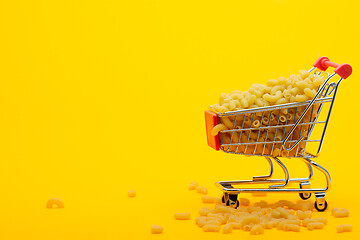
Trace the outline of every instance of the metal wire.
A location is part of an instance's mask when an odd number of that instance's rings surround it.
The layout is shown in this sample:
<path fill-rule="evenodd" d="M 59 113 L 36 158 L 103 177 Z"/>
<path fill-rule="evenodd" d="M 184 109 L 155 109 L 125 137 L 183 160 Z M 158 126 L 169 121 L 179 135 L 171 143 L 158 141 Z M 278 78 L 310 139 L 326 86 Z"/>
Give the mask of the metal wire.
<path fill-rule="evenodd" d="M 317 90 L 316 96 L 310 101 L 285 104 L 233 111 L 222 113 L 217 112 L 220 122 L 222 117 L 234 117 L 234 120 L 232 129 L 220 131 L 220 140 L 221 150 L 228 153 L 247 155 L 274 157 L 274 151 L 277 146 L 281 146 L 281 152 L 287 150 L 288 153 L 296 147 L 295 153 L 287 157 L 305 158 L 311 158 L 315 157 L 319 154 L 322 145 L 337 91 L 341 79 L 336 83 L 328 81 L 337 74 L 328 74 L 323 84 Z M 323 125 L 323 129 L 321 137 L 310 140 L 313 131 L 317 125 Z M 328 111 L 328 115 L 325 121 L 319 121 L 319 118 L 325 104 L 330 103 Z M 319 144 L 316 154 L 307 153 L 306 148 L 311 144 Z M 255 128 L 253 124 L 255 120 L 260 120 L 260 126 Z M 281 131 L 282 140 L 277 139 L 278 131 Z M 313 74 L 320 76 L 324 72 L 319 72 L 315 71 Z M 310 116 L 305 119 L 305 115 L 309 110 Z M 299 134 L 294 135 L 294 132 L 300 129 Z M 289 118 L 291 112 L 294 114 L 292 119 Z M 267 124 L 264 117 L 269 119 Z M 306 135 L 302 130 L 307 130 Z M 314 69 L 309 70 L 310 74 Z M 286 114 L 281 113 L 287 110 Z M 241 127 L 237 124 L 241 122 Z M 291 127 L 290 131 L 286 130 Z M 278 116 L 274 119 L 274 115 Z M 302 146 L 299 145 L 302 141 Z"/>

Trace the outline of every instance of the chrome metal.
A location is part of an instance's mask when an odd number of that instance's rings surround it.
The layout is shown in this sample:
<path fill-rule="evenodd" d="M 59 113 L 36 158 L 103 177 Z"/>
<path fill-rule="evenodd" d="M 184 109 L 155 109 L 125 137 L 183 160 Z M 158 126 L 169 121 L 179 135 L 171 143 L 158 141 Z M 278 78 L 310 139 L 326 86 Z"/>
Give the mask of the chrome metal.
<path fill-rule="evenodd" d="M 285 109 L 303 106 L 308 105 L 309 102 L 310 104 L 310 99 L 309 101 L 301 102 L 286 103 L 286 104 L 268 106 L 260 107 L 256 108 L 239 110 L 235 111 L 230 111 L 223 113 L 218 112 L 214 109 L 212 105 L 209 108 L 213 111 L 220 117 L 228 116 L 232 116 L 246 114 L 261 112 L 271 111 L 272 110 Z M 317 99 L 315 100 L 315 104 L 320 103 L 331 102 L 333 98 L 334 97 L 322 97 L 324 98 Z"/>
<path fill-rule="evenodd" d="M 267 175 L 255 176 L 250 180 L 219 181 L 215 185 L 222 190 L 224 194 L 225 202 L 230 199 L 229 194 L 265 192 L 287 192 L 302 193 L 305 198 L 310 197 L 310 193 L 314 193 L 317 205 L 320 209 L 324 207 L 325 201 L 325 193 L 331 188 L 331 178 L 329 173 L 324 167 L 313 161 L 320 153 L 337 93 L 342 77 L 336 82 L 329 82 L 338 74 L 319 71 L 313 66 L 309 71 L 309 73 L 325 78 L 324 83 L 318 88 L 314 98 L 308 101 L 302 102 L 298 102 L 233 111 L 223 113 L 217 112 L 211 105 L 210 107 L 217 115 L 220 123 L 222 118 L 228 117 L 233 123 L 232 129 L 224 130 L 220 132 L 220 149 L 227 153 L 251 156 L 260 156 L 265 157 L 270 166 L 270 173 Z M 308 168 L 309 176 L 300 178 L 290 178 L 288 170 L 283 162 L 274 153 L 275 145 L 287 151 L 294 150 L 295 154 L 288 157 L 302 159 Z M 323 174 L 327 183 L 324 187 L 311 188 L 311 180 L 314 174 L 313 168 Z M 273 179 L 274 168 L 273 161 L 277 163 L 285 174 L 284 178 Z M 281 130 L 282 139 L 269 139 L 268 135 L 275 134 Z M 317 146 L 317 153 L 309 153 L 307 150 L 308 145 Z M 283 110 L 287 111 L 285 121 L 279 122 L 280 118 L 280 114 Z M 260 122 L 260 126 L 256 128 L 252 125 L 256 117 Z M 301 133 L 303 128 L 306 134 L 295 134 L 294 133 L 298 126 Z M 273 118 L 273 123 L 269 124 L 272 114 L 278 117 Z M 266 186 L 258 187 L 249 186 L 256 184 L 261 184 Z M 293 119 L 289 117 L 289 111 L 293 111 Z M 269 123 L 264 123 L 265 117 L 268 118 Z M 321 118 L 321 112 L 328 112 Z M 292 186 L 292 183 L 298 183 L 297 187 Z M 315 127 L 322 131 L 314 131 Z M 309 111 L 310 115 L 306 115 Z"/>
<path fill-rule="evenodd" d="M 326 169 L 321 166 L 315 162 L 309 159 L 302 159 L 307 163 L 308 163 L 313 167 L 323 173 L 326 179 L 326 187 L 322 188 L 306 188 L 302 189 L 298 188 L 283 187 L 279 188 L 269 188 L 271 187 L 265 188 L 239 188 L 233 187 L 237 185 L 260 184 L 286 182 L 286 179 L 278 179 L 256 180 L 258 181 L 251 180 L 247 180 L 225 181 L 220 181 L 216 183 L 216 186 L 221 189 L 224 193 L 233 194 L 245 193 L 268 192 L 284 192 L 307 193 L 324 193 L 330 189 L 331 183 L 331 179 L 329 174 Z M 289 178 L 287 182 L 304 182 L 309 178 L 297 178 L 293 179 Z"/>
<path fill-rule="evenodd" d="M 307 166 L 309 171 L 309 175 L 308 180 L 310 180 L 311 179 L 313 175 L 313 171 L 311 165 L 308 163 L 306 163 Z"/>
<path fill-rule="evenodd" d="M 253 176 L 253 180 L 255 181 L 259 181 L 268 179 L 272 177 L 273 173 L 273 164 L 271 160 L 271 158 L 267 157 L 265 157 L 269 163 L 270 167 L 270 171 L 269 175 L 261 176 Z"/>
<path fill-rule="evenodd" d="M 337 91 L 341 78 L 337 83 L 329 82 L 336 74 L 327 74 L 327 78 L 319 88 L 315 96 L 311 101 L 290 103 L 272 106 L 261 107 L 221 113 L 217 112 L 220 123 L 222 117 L 232 117 L 234 121 L 232 129 L 224 130 L 220 132 L 220 149 L 226 153 L 253 156 L 275 157 L 274 150 L 276 145 L 280 143 L 280 147 L 289 152 L 296 148 L 295 154 L 293 153 L 290 157 L 299 158 L 306 158 L 317 157 L 322 147 L 325 134 Z M 268 125 L 263 123 L 264 116 L 270 117 L 273 113 L 277 113 L 287 109 L 295 109 L 296 116 L 289 122 L 289 114 L 286 115 L 286 122 L 279 124 L 279 114 L 274 114 L 277 115 L 275 124 Z M 268 139 L 269 129 L 276 133 L 281 129 L 283 132 L 283 138 L 279 142 L 274 139 Z M 324 127 L 321 138 L 310 139 L 314 130 L 317 126 Z M 306 128 L 307 135 L 297 137 L 297 139 L 293 139 L 293 133 L 298 126 L 301 130 Z M 329 103 L 330 106 L 326 120 L 319 120 L 324 105 Z M 317 143 L 318 147 L 316 153 L 309 154 L 306 150 L 309 144 L 313 145 Z M 261 116 L 261 125 L 257 128 L 251 126 L 254 121 L 254 116 Z M 304 121 L 304 116 L 310 110 L 311 114 L 310 121 Z M 224 136 L 229 135 L 230 141 L 225 142 Z M 260 131 L 265 133 L 265 141 L 263 141 L 264 135 L 260 138 Z M 250 127 L 244 128 L 245 118 Z M 320 75 L 324 72 L 316 72 L 315 70 L 314 74 Z M 237 141 L 233 141 L 235 134 L 238 138 Z M 257 134 L 250 139 L 250 134 Z M 270 148 L 268 152 L 264 152 L 266 148 Z M 315 112 L 315 105 L 319 106 Z M 283 131 L 287 128 L 291 128 L 291 130 Z M 304 144 L 299 148 L 301 142 Z M 310 74 L 314 69 L 309 70 Z M 305 107 L 305 111 L 300 109 Z M 255 138 L 257 141 L 250 140 Z M 236 126 L 239 122 L 241 124 Z"/>
<path fill-rule="evenodd" d="M 303 189 L 310 189 L 310 182 L 306 181 L 307 182 L 300 182 L 300 188 Z M 310 197 L 310 193 L 306 192 L 302 194 L 304 195 L 303 196 L 306 198 Z"/>
<path fill-rule="evenodd" d="M 325 135 L 326 131 L 329 121 L 333 106 L 337 92 L 339 84 L 340 84 L 343 79 L 341 77 L 334 88 L 333 101 L 331 103 L 328 114 L 324 128 L 321 138 L 321 140 L 318 148 L 317 155 L 320 153 Z"/>
<path fill-rule="evenodd" d="M 285 179 L 284 184 L 274 185 L 270 185 L 269 188 L 281 188 L 287 186 L 287 185 L 289 181 L 289 174 L 287 168 L 285 166 L 278 158 L 274 157 L 273 159 L 278 163 L 284 172 L 285 174 Z"/>
<path fill-rule="evenodd" d="M 300 138 L 292 147 L 288 148 L 285 147 L 285 145 L 290 136 L 294 131 L 299 124 L 303 119 L 305 115 L 310 108 L 314 103 L 318 97 L 325 88 L 328 82 L 332 77 L 336 75 L 336 73 L 334 73 L 328 77 L 319 89 L 314 97 L 310 102 L 308 106 L 307 106 L 302 114 L 283 141 L 282 146 L 285 150 L 290 151 L 299 144 L 301 140 L 305 137 L 301 136 Z M 334 102 L 333 100 L 332 103 Z M 335 92 L 336 94 L 336 91 Z"/>
<path fill-rule="evenodd" d="M 316 204 L 318 208 L 323 209 L 325 206 L 325 192 L 318 192 L 316 193 L 315 194 L 316 201 L 315 204 Z"/>
<path fill-rule="evenodd" d="M 331 185 L 331 178 L 329 172 L 323 167 L 314 161 L 308 158 L 304 158 L 305 161 L 310 164 L 318 170 L 324 174 L 326 181 L 326 188 L 324 188 L 324 192 L 328 191 L 330 189 Z"/>

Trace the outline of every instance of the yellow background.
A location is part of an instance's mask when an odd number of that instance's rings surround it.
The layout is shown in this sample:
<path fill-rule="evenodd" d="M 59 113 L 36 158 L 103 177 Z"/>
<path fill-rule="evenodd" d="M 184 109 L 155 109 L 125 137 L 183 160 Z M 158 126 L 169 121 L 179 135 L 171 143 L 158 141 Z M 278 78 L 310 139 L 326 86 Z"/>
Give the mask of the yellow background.
<path fill-rule="evenodd" d="M 187 1 L 146 0 L 132 1 L 9 1 L 1 0 L 0 5 L 0 132 L 1 136 L 0 153 L 1 158 L 0 175 L 0 239 L 230 239 L 249 238 L 248 232 L 237 231 L 230 235 L 205 233 L 193 223 L 202 205 L 199 195 L 186 189 L 192 179 L 207 187 L 211 196 L 221 196 L 220 192 L 213 184 L 217 180 L 246 179 L 254 175 L 267 174 L 268 168 L 264 159 L 230 155 L 215 151 L 206 145 L 203 111 L 211 104 L 216 102 L 220 93 L 248 89 L 253 82 L 265 83 L 267 79 L 290 75 L 301 69 L 309 69 L 316 59 L 323 55 L 338 63 L 348 62 L 354 69 L 353 75 L 341 84 L 321 156 L 316 160 L 330 171 L 334 185 L 326 197 L 331 207 L 346 207 L 352 212 L 349 219 L 333 219 L 328 212 L 314 215 L 329 217 L 329 223 L 325 230 L 290 233 L 271 230 L 255 239 L 290 238 L 297 239 L 328 238 L 359 238 L 360 227 L 359 182 L 358 102 L 360 63 L 359 5 L 356 0 L 290 1 Z M 306 174 L 305 165 L 298 160 L 284 160 L 293 176 Z M 45 208 L 47 199 L 57 197 L 64 201 L 65 209 L 49 210 Z M 341 223 L 353 223 L 354 232 L 337 236 L 334 228 Z M 294 201 L 300 198 L 295 194 L 272 194 L 264 199 L 271 202 L 286 198 Z M 192 221 L 174 221 L 173 212 L 192 212 Z M 150 226 L 156 223 L 164 227 L 163 235 L 150 235 Z M 129 189 L 137 190 L 137 197 L 131 199 L 126 196 Z"/>

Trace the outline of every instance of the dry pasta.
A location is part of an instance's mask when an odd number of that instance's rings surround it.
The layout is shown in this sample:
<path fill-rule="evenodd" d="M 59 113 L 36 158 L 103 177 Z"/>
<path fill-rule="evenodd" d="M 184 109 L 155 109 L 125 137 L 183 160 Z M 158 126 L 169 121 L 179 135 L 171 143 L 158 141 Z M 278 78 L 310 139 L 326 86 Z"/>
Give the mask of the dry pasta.
<path fill-rule="evenodd" d="M 224 234 L 228 234 L 232 232 L 233 227 L 231 223 L 226 223 L 228 224 L 225 224 L 223 228 L 223 232 Z"/>
<path fill-rule="evenodd" d="M 312 211 L 304 211 L 298 210 L 297 213 L 296 213 L 300 220 L 303 220 L 307 218 L 311 218 L 312 214 Z"/>
<path fill-rule="evenodd" d="M 215 203 L 217 198 L 208 196 L 202 196 L 202 202 L 205 203 Z"/>
<path fill-rule="evenodd" d="M 202 216 L 207 216 L 211 211 L 209 208 L 205 207 L 206 208 L 201 208 L 199 211 L 199 215 Z"/>
<path fill-rule="evenodd" d="M 305 108 L 303 107 L 297 107 L 288 111 L 288 109 L 276 110 L 267 113 L 259 112 L 245 116 L 220 117 L 220 123 L 214 127 L 211 133 L 214 136 L 221 133 L 222 144 L 235 144 L 227 147 L 226 151 L 249 154 L 255 154 L 289 157 L 295 156 L 305 148 L 305 143 L 301 142 L 293 151 L 289 152 L 283 149 L 280 144 L 292 127 L 283 127 L 281 125 L 292 124 L 299 119 Z M 318 88 L 325 80 L 318 75 L 310 74 L 305 70 L 300 70 L 298 75 L 292 75 L 288 78 L 280 77 L 277 79 L 271 79 L 267 81 L 266 85 L 258 84 L 253 84 L 249 90 L 242 92 L 236 90 L 228 94 L 222 93 L 219 98 L 219 103 L 213 105 L 213 109 L 221 113 L 238 110 L 262 107 L 272 105 L 278 105 L 295 102 L 302 102 L 307 101 L 315 97 Z M 297 140 L 301 137 L 307 137 L 309 128 L 298 126 L 293 133 L 289 140 Z M 304 123 L 312 122 L 315 118 L 320 105 L 318 103 L 304 115 Z M 278 143 L 260 144 L 247 144 L 250 143 L 261 142 L 271 141 L 275 141 Z M 269 125 L 278 127 L 269 130 L 260 129 Z M 259 130 L 240 131 L 247 128 L 259 128 Z M 236 131 L 222 132 L 230 129 L 240 129 Z M 240 143 L 248 143 L 243 145 L 235 146 Z"/>
<path fill-rule="evenodd" d="M 334 208 L 333 210 L 332 208 L 332 212 L 331 210 L 333 216 L 337 218 L 339 218 L 348 217 L 349 215 L 349 210 L 348 210 L 344 208 L 338 209 L 340 208 Z"/>
<path fill-rule="evenodd" d="M 284 231 L 289 231 L 300 232 L 300 226 L 295 224 L 285 224 L 283 228 Z"/>
<path fill-rule="evenodd" d="M 191 181 L 191 183 L 189 185 L 188 189 L 191 190 L 195 190 L 198 185 L 199 184 L 195 181 Z"/>
<path fill-rule="evenodd" d="M 259 235 L 264 233 L 264 229 L 262 225 L 258 224 L 253 226 L 252 225 L 250 232 L 251 235 Z"/>
<path fill-rule="evenodd" d="M 47 208 L 53 208 L 54 206 L 54 205 L 58 208 L 64 208 L 64 204 L 63 201 L 57 198 L 52 198 L 48 200 L 47 203 Z"/>
<path fill-rule="evenodd" d="M 344 224 L 346 225 L 341 225 L 337 226 L 336 230 L 337 230 L 338 233 L 347 232 L 351 232 L 352 230 L 352 225 L 350 224 Z"/>
<path fill-rule="evenodd" d="M 221 228 L 219 225 L 208 224 L 210 225 L 206 225 L 202 227 L 202 228 L 204 232 L 219 232 Z"/>
<path fill-rule="evenodd" d="M 185 212 L 187 213 L 175 213 L 174 216 L 176 220 L 189 220 L 191 215 L 190 212 Z"/>
<path fill-rule="evenodd" d="M 325 218 L 317 218 L 313 219 L 308 218 L 306 219 L 305 219 L 302 221 L 302 225 L 306 227 L 307 227 L 308 224 L 312 222 L 318 222 L 322 223 L 326 225 L 327 223 L 327 219 Z"/>
<path fill-rule="evenodd" d="M 236 209 L 219 202 L 211 200 L 213 207 L 204 207 L 199 210 L 199 216 L 195 220 L 196 224 L 206 232 L 217 232 L 221 231 L 224 234 L 229 234 L 236 230 L 242 230 L 248 232 L 253 235 L 263 234 L 266 229 L 275 229 L 283 231 L 301 232 L 301 228 L 309 230 L 323 229 L 327 223 L 327 218 L 312 218 L 312 212 L 309 206 L 314 204 L 312 200 L 300 200 L 295 203 L 287 200 L 281 200 L 274 203 L 269 203 L 263 200 L 250 204 L 249 200 L 245 198 L 239 198 L 240 206 Z M 352 226 L 348 224 L 337 226 L 337 232 L 352 231 Z M 175 216 L 180 214 L 180 219 L 190 219 L 190 213 L 176 213 L 174 218 L 179 219 Z M 203 196 L 202 199 L 219 199 L 214 197 Z M 333 215 L 337 211 L 345 210 L 337 208 L 332 210 Z"/>
<path fill-rule="evenodd" d="M 325 224 L 321 222 L 311 222 L 307 224 L 307 229 L 309 230 L 320 229 L 324 228 Z"/>
<path fill-rule="evenodd" d="M 196 192 L 204 195 L 207 195 L 207 191 L 208 193 L 207 188 L 200 186 L 198 186 L 194 189 L 196 189 Z"/>
<path fill-rule="evenodd" d="M 249 206 L 250 204 L 250 200 L 246 198 L 239 198 L 238 201 L 239 199 L 239 204 L 245 206 Z"/>
<path fill-rule="evenodd" d="M 153 225 L 151 228 L 151 233 L 154 234 L 161 234 L 163 231 L 163 227 L 158 225 Z"/>

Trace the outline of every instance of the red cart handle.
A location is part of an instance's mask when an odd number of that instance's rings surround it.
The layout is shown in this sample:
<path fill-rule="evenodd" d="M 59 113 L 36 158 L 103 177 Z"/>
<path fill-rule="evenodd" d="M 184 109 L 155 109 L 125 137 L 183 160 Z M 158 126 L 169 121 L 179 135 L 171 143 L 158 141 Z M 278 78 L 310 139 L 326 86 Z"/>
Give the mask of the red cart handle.
<path fill-rule="evenodd" d="M 330 61 L 327 57 L 321 57 L 312 65 L 322 71 L 326 71 L 328 67 L 333 67 L 335 68 L 334 72 L 344 79 L 345 79 L 351 75 L 352 71 L 352 67 L 348 64 L 339 64 L 331 62 Z"/>

